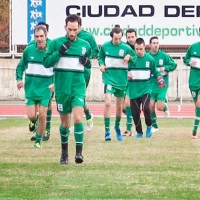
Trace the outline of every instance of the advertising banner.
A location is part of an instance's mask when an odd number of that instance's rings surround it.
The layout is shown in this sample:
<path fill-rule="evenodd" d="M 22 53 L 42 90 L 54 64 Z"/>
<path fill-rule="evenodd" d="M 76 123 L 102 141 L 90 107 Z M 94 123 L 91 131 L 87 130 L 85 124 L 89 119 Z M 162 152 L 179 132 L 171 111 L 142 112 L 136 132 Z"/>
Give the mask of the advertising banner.
<path fill-rule="evenodd" d="M 27 0 L 27 33 L 27 40 L 28 42 L 34 39 L 34 29 L 38 22 L 43 21 L 45 22 L 46 20 L 46 0 L 35 1 L 31 0 Z"/>
<path fill-rule="evenodd" d="M 115 0 L 103 0 L 99 1 L 89 0 L 75 0 L 71 1 L 67 0 L 12 0 L 12 44 L 27 44 L 32 37 L 31 32 L 36 24 L 36 22 L 45 21 L 50 25 L 49 36 L 51 39 L 65 35 L 64 24 L 65 26 L 65 18 L 70 14 L 77 14 L 81 16 L 82 20 L 82 28 L 94 35 L 99 45 L 110 39 L 109 35 L 112 28 L 118 23 L 125 32 L 129 28 L 136 28 L 139 37 L 143 37 L 148 45 L 149 38 L 153 36 L 158 36 L 162 45 L 188 45 L 198 40 L 199 38 L 200 16 L 200 0 L 183 0 L 179 1 L 169 0 L 165 1 L 151 0 Z"/>

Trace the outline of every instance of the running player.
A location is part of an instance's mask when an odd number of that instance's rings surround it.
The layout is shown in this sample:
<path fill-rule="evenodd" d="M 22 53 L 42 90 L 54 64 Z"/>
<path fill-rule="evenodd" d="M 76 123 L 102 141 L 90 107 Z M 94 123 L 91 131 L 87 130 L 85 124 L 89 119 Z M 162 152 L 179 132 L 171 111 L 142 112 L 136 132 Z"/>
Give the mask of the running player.
<path fill-rule="evenodd" d="M 60 126 L 61 148 L 61 153 L 60 164 L 68 164 L 68 143 L 71 113 L 73 114 L 74 124 L 74 134 L 76 145 L 75 161 L 77 164 L 83 162 L 83 158 L 82 151 L 83 145 L 84 129 L 83 125 L 82 120 L 84 109 L 86 90 L 86 85 L 84 75 L 84 68 L 91 68 L 91 62 L 89 58 L 91 57 L 91 48 L 88 42 L 77 37 L 81 24 L 81 18 L 77 15 L 70 15 L 65 19 L 65 24 L 66 36 L 65 36 L 52 40 L 49 47 L 44 59 L 44 66 L 48 68 L 49 67 L 54 66 L 55 82 L 55 96 L 57 105 L 57 109 L 60 115 L 61 124 Z"/>
<path fill-rule="evenodd" d="M 149 42 L 150 50 L 148 53 L 150 55 L 154 58 L 156 65 L 157 68 L 161 73 L 165 81 L 166 85 L 164 88 L 160 88 L 157 83 L 157 80 L 154 76 L 152 79 L 153 83 L 153 87 L 151 95 L 150 106 L 151 111 L 152 127 L 152 133 L 159 131 L 157 122 L 157 118 L 155 110 L 155 104 L 159 111 L 163 111 L 166 118 L 167 118 L 171 115 L 170 114 L 167 103 L 165 102 L 166 100 L 167 91 L 169 86 L 169 78 L 168 73 L 176 69 L 177 65 L 173 59 L 167 54 L 159 49 L 159 40 L 157 36 L 153 36 L 155 37 L 151 37 Z"/>
<path fill-rule="evenodd" d="M 43 58 L 48 47 L 46 42 L 47 36 L 47 30 L 41 25 L 35 27 L 34 34 L 36 42 L 33 44 L 26 47 L 19 65 L 17 66 L 16 73 L 17 86 L 19 90 L 20 89 L 25 86 L 25 94 L 28 117 L 35 125 L 37 118 L 37 110 L 39 114 L 38 117 L 39 118 L 38 125 L 36 133 L 36 140 L 34 146 L 37 148 L 41 148 L 41 140 L 43 136 L 45 131 L 46 121 L 46 116 L 49 103 L 52 94 L 49 87 L 53 82 L 53 72 L 52 68 L 45 69 L 43 65 Z M 25 84 L 23 83 L 22 79 L 24 70 L 25 72 Z"/>
<path fill-rule="evenodd" d="M 191 138 L 193 139 L 197 139 L 197 132 L 199 124 L 200 116 L 200 42 L 195 42 L 197 43 L 194 43 L 188 48 L 185 59 L 185 64 L 190 67 L 189 82 L 189 88 L 191 92 L 192 97 L 195 104 L 195 109 L 196 115 L 194 120 L 194 124 Z M 200 27 L 199 29 L 199 36 L 200 34 Z"/>
<path fill-rule="evenodd" d="M 96 59 L 98 56 L 99 49 L 94 37 L 93 36 L 93 35 L 88 32 L 80 28 L 80 31 L 77 36 L 77 37 L 82 39 L 88 42 L 90 45 L 92 49 L 92 56 L 90 56 L 94 59 Z M 89 108 L 85 102 L 84 110 L 84 114 L 85 112 L 87 122 L 86 125 L 87 131 L 91 131 L 93 127 L 93 116 L 90 111 Z M 91 72 L 91 68 L 85 68 L 84 70 L 84 74 L 86 83 L 86 86 L 87 88 L 90 80 Z M 82 23 L 81 24 L 82 26 Z"/>
<path fill-rule="evenodd" d="M 146 137 L 149 138 L 152 136 L 151 127 L 152 123 L 151 121 L 150 108 L 149 103 L 150 105 L 150 96 L 152 89 L 152 80 L 151 76 L 155 76 L 160 87 L 165 87 L 165 83 L 164 80 L 159 71 L 156 70 L 156 67 L 154 59 L 148 54 L 145 51 L 145 43 L 143 39 L 144 38 L 137 38 L 135 42 L 135 47 L 137 58 L 136 62 L 128 69 L 130 70 L 128 74 L 129 80 L 128 85 L 128 89 L 130 100 L 132 113 L 136 131 L 137 133 L 136 138 L 142 138 L 143 134 L 140 113 L 140 107 L 142 103 L 142 111 L 144 112 L 145 122 L 147 127 L 146 130 Z"/>
<path fill-rule="evenodd" d="M 131 109 L 130 104 L 130 99 L 128 95 L 128 93 L 126 90 L 126 94 L 123 107 L 123 111 L 126 115 L 126 120 L 127 118 L 126 125 L 126 130 L 123 135 L 126 136 L 132 136 L 132 121 L 133 121 Z M 137 38 L 137 33 L 135 29 L 134 29 L 131 28 L 126 31 L 126 38 L 127 42 L 126 42 L 135 52 L 135 46 L 134 48 L 135 41 Z"/>
<path fill-rule="evenodd" d="M 117 140 L 121 141 L 123 138 L 120 128 L 121 117 L 123 106 L 124 99 L 125 95 L 125 91 L 127 86 L 127 79 L 128 65 L 129 61 L 133 61 L 135 58 L 135 54 L 133 50 L 132 50 L 130 46 L 121 41 L 123 34 L 122 30 L 117 24 L 112 30 L 110 34 L 112 40 L 105 43 L 102 46 L 99 53 L 99 60 L 100 70 L 102 73 L 103 82 L 105 85 L 104 89 L 105 97 L 104 117 L 105 133 L 105 141 L 111 141 L 110 124 L 110 114 L 112 99 L 112 93 L 116 98 L 116 117 L 114 129 L 115 129 Z"/>

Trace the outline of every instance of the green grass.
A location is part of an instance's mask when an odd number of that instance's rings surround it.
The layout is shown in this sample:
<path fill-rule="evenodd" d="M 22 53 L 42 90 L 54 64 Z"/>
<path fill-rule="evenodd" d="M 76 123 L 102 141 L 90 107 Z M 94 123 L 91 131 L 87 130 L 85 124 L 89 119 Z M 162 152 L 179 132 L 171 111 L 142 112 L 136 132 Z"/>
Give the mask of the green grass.
<path fill-rule="evenodd" d="M 193 200 L 200 199 L 200 158 L 199 153 L 200 143 L 200 139 L 194 140 L 190 139 L 193 123 L 193 119 L 159 119 L 159 133 L 155 133 L 151 139 L 143 138 L 138 140 L 133 137 L 125 137 L 121 143 L 117 141 L 113 130 L 114 120 L 112 118 L 112 142 L 104 142 L 104 133 L 103 118 L 95 118 L 95 126 L 92 132 L 86 132 L 83 152 L 84 158 L 84 163 L 80 165 L 74 164 L 75 144 L 73 134 L 70 135 L 69 148 L 69 165 L 59 165 L 60 152 L 59 119 L 53 117 L 51 136 L 50 141 L 42 143 L 43 150 L 33 149 L 33 143 L 30 141 L 31 135 L 28 130 L 28 120 L 21 118 L 0 119 L 0 133 L 1 137 L 0 148 L 0 199 L 6 200 L 10 199 L 14 200 L 19 199 L 88 199 L 147 199 L 178 200 L 189 199 Z M 122 120 L 122 130 L 125 130 L 125 119 Z"/>

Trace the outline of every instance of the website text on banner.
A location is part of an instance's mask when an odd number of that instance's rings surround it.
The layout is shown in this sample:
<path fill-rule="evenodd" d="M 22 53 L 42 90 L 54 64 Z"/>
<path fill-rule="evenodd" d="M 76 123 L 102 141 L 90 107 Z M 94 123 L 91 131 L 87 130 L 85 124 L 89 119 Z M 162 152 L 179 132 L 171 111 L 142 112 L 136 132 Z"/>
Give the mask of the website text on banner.
<path fill-rule="evenodd" d="M 199 21 L 200 15 L 200 2 L 196 0 L 183 0 L 179 2 L 174 2 L 174 0 L 162 1 L 153 0 L 149 2 L 149 0 L 142 0 L 142 4 L 140 0 L 131 1 L 133 0 L 117 0 L 113 2 L 113 0 L 103 0 L 99 1 L 85 0 L 86 1 L 79 0 L 75 0 L 72 2 L 67 2 L 64 0 L 31 0 L 29 5 L 26 4 L 27 0 L 12 0 L 12 40 L 13 44 L 27 44 L 27 13 L 30 9 L 36 14 L 39 10 L 39 6 L 44 7 L 43 13 L 45 13 L 42 18 L 40 14 L 37 14 L 37 19 L 34 19 L 38 22 L 44 19 L 51 26 L 49 37 L 53 39 L 65 33 L 64 30 L 64 23 L 63 19 L 70 14 L 77 14 L 81 16 L 83 21 L 83 28 L 93 34 L 100 45 L 104 43 L 109 37 L 109 33 L 115 24 L 119 24 L 125 31 L 128 28 L 133 28 L 137 29 L 138 35 L 144 38 L 146 42 L 148 41 L 151 36 L 158 36 L 160 39 L 160 43 L 166 45 L 188 45 L 194 42 L 198 39 L 198 29 L 200 25 Z M 57 13 L 55 15 L 51 13 Z"/>

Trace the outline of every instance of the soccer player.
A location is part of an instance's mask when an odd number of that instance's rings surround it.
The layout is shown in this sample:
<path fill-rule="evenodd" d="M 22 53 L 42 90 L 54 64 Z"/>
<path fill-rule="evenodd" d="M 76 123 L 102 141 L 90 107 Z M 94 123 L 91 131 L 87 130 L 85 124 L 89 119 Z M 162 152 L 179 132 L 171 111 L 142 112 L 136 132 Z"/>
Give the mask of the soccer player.
<path fill-rule="evenodd" d="M 195 109 L 196 115 L 194 120 L 194 124 L 191 138 L 193 139 L 197 139 L 197 132 L 199 124 L 200 116 L 200 42 L 195 42 L 197 43 L 193 43 L 187 50 L 185 58 L 185 64 L 190 67 L 189 82 L 189 88 L 191 92 L 191 94 L 195 104 Z M 199 36 L 200 34 L 200 27 L 199 29 Z"/>
<path fill-rule="evenodd" d="M 52 110 L 52 101 L 54 94 L 54 86 L 53 84 L 48 87 L 50 88 L 52 92 L 52 96 L 48 106 L 46 121 L 46 125 L 45 132 L 42 139 L 44 141 L 48 141 L 50 137 L 51 126 Z M 32 131 L 33 129 L 33 135 L 31 139 L 33 142 L 35 139 L 35 134 L 36 136 L 35 130 L 37 129 L 34 129 L 35 125 L 35 124 L 30 121 L 29 126 Z M 49 33 L 49 25 L 47 23 L 43 22 L 39 22 L 36 26 L 41 25 L 45 27 L 47 31 L 47 33 Z M 47 38 L 46 41 L 48 45 L 49 45 L 51 41 L 48 37 L 48 36 L 47 34 Z M 28 45 L 36 43 L 34 39 L 33 41 L 31 41 Z M 36 123 L 37 125 L 37 120 Z M 32 130 L 31 128 L 32 125 Z"/>
<path fill-rule="evenodd" d="M 37 26 L 41 25 L 45 27 L 47 31 L 47 36 L 46 43 L 49 44 L 50 44 L 51 40 L 51 39 L 48 38 L 49 28 L 49 24 L 46 24 L 48 23 L 41 21 L 43 22 L 39 22 L 36 26 Z M 33 40 L 29 42 L 28 45 L 35 44 L 36 40 Z"/>
<path fill-rule="evenodd" d="M 137 33 L 135 29 L 131 28 L 129 29 L 127 29 L 126 32 L 126 38 L 127 42 L 126 43 L 134 50 L 135 50 L 134 43 L 135 45 L 135 41 L 137 38 Z"/>
<path fill-rule="evenodd" d="M 49 140 L 50 136 L 51 126 L 52 110 L 52 102 L 54 91 L 53 93 L 54 87 L 52 83 L 49 87 L 52 91 L 52 97 L 50 102 L 49 103 L 48 109 L 47 112 L 46 125 L 45 132 L 43 136 L 42 140 L 45 141 Z M 36 133 L 37 129 L 36 127 L 38 122 L 38 117 L 37 120 L 33 121 L 30 121 L 29 124 L 29 131 L 33 132 L 33 134 L 31 138 L 31 141 L 35 141 L 36 137 Z M 42 25 L 45 29 L 46 27 L 47 32 L 47 36 L 46 41 L 47 45 L 49 45 L 51 41 L 48 37 L 49 27 L 50 26 L 46 23 L 44 22 L 40 22 L 36 25 Z M 31 40 L 33 41 L 29 42 L 28 46 L 34 44 L 36 44 L 36 40 Z M 21 59 L 18 65 L 20 65 L 22 61 L 22 57 Z"/>
<path fill-rule="evenodd" d="M 152 89 L 151 77 L 152 75 L 156 77 L 159 85 L 161 87 L 165 87 L 165 83 L 159 71 L 156 70 L 156 67 L 154 59 L 148 54 L 145 51 L 145 43 L 143 39 L 144 38 L 137 38 L 135 42 L 135 47 L 137 58 L 136 62 L 131 66 L 130 65 L 128 76 L 129 80 L 128 85 L 128 90 L 129 94 L 132 113 L 135 126 L 136 130 L 137 133 L 136 138 L 142 138 L 143 134 L 140 113 L 140 107 L 142 103 L 142 109 L 144 113 L 145 121 L 147 127 L 146 130 L 146 137 L 149 138 L 152 136 L 151 127 L 152 123 L 151 121 L 150 108 L 149 103 L 150 105 L 150 96 Z"/>
<path fill-rule="evenodd" d="M 126 120 L 127 118 L 126 125 L 126 130 L 123 135 L 126 136 L 132 136 L 132 123 L 133 119 L 132 118 L 132 114 L 130 104 L 130 99 L 128 95 L 128 93 L 126 90 L 126 94 L 123 107 L 123 111 L 126 115 Z M 134 48 L 135 41 L 137 38 L 137 33 L 135 29 L 134 29 L 131 28 L 126 31 L 126 38 L 127 42 L 126 42 L 135 52 L 135 46 Z"/>
<path fill-rule="evenodd" d="M 81 25 L 80 27 L 80 31 L 77 36 L 77 37 L 82 39 L 88 42 L 90 45 L 92 49 L 92 53 L 91 57 L 94 59 L 98 57 L 99 48 L 97 44 L 93 35 L 86 31 L 82 29 L 81 30 Z M 84 114 L 85 112 L 87 122 L 86 125 L 87 131 L 91 131 L 93 127 L 93 116 L 90 111 L 89 108 L 85 102 L 84 110 Z M 86 83 L 86 87 L 87 89 L 90 80 L 91 70 L 90 68 L 85 68 L 84 70 L 84 74 Z M 81 24 L 82 26 L 82 23 Z"/>
<path fill-rule="evenodd" d="M 16 73 L 17 86 L 19 90 L 20 89 L 25 86 L 25 94 L 26 102 L 28 117 L 34 124 L 36 122 L 37 116 L 36 112 L 39 112 L 38 118 L 39 118 L 36 134 L 35 148 L 41 148 L 41 140 L 43 135 L 45 131 L 46 121 L 46 116 L 49 103 L 52 94 L 49 87 L 53 82 L 53 68 L 45 69 L 43 65 L 43 58 L 48 47 L 46 42 L 47 34 L 47 30 L 41 24 L 34 29 L 34 36 L 37 43 L 30 45 L 25 48 L 22 58 L 19 65 L 17 66 Z M 22 80 L 22 79 L 24 70 L 25 72 L 25 85 Z"/>
<path fill-rule="evenodd" d="M 66 35 L 55 39 L 51 42 L 47 52 L 44 58 L 44 66 L 48 68 L 49 67 L 54 66 L 54 74 L 55 78 L 54 82 L 55 86 L 55 96 L 57 105 L 57 109 L 60 115 L 61 125 L 60 124 L 61 147 L 61 153 L 60 164 L 68 164 L 68 143 L 71 113 L 73 114 L 74 126 L 74 134 L 76 145 L 75 163 L 83 163 L 83 157 L 82 152 L 84 135 L 83 118 L 86 90 L 86 85 L 84 75 L 84 68 L 91 68 L 91 63 L 90 59 L 91 55 L 91 48 L 88 42 L 77 37 L 81 24 L 81 18 L 77 15 L 69 15 L 65 20 L 65 25 Z"/>
<path fill-rule="evenodd" d="M 110 34 L 112 40 L 105 43 L 102 46 L 99 53 L 99 60 L 100 70 L 102 73 L 103 82 L 105 85 L 104 89 L 105 97 L 104 117 L 105 133 L 105 141 L 111 141 L 110 124 L 110 117 L 112 98 L 113 93 L 116 98 L 116 117 L 114 129 L 115 129 L 117 140 L 121 141 L 123 138 L 120 128 L 120 124 L 123 105 L 125 95 L 125 91 L 127 86 L 127 81 L 128 63 L 134 60 L 135 56 L 134 52 L 130 46 L 121 41 L 123 34 L 122 30 L 117 24 L 112 30 Z"/>
<path fill-rule="evenodd" d="M 149 42 L 150 50 L 148 53 L 150 55 L 154 58 L 156 64 L 157 70 L 159 70 L 165 81 L 166 85 L 165 87 L 161 88 L 158 86 L 156 77 L 152 78 L 153 85 L 152 90 L 150 104 L 151 113 L 152 125 L 152 133 L 159 131 L 157 122 L 157 118 L 155 110 L 155 104 L 159 111 L 163 111 L 166 118 L 170 117 L 170 113 L 168 109 L 167 103 L 165 102 L 168 88 L 169 86 L 169 80 L 168 73 L 176 69 L 177 65 L 173 59 L 167 54 L 159 49 L 159 40 L 157 36 L 153 36 L 155 37 L 151 37 Z"/>

